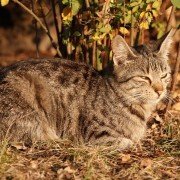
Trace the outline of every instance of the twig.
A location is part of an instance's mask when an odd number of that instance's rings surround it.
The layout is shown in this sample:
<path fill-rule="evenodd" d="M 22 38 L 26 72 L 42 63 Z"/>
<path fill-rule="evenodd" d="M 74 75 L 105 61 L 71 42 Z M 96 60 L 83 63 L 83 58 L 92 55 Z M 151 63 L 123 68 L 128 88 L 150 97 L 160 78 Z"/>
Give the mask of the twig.
<path fill-rule="evenodd" d="M 96 54 L 96 49 L 97 51 L 96 45 L 96 41 L 94 41 L 93 44 L 92 59 L 92 64 L 95 69 L 97 68 Z"/>
<path fill-rule="evenodd" d="M 86 8 L 88 9 L 90 6 L 89 0 L 85 0 Z"/>
<path fill-rule="evenodd" d="M 55 7 L 55 3 L 54 0 L 51 0 L 52 9 L 54 21 L 56 31 L 58 43 L 59 47 L 61 43 L 60 38 L 60 33 L 58 23 L 56 11 Z"/>
<path fill-rule="evenodd" d="M 123 22 L 125 28 L 126 23 L 125 22 L 125 7 L 126 3 L 125 5 L 125 0 L 123 2 L 123 14 L 124 24 Z M 125 34 L 123 34 L 124 39 L 125 38 Z"/>
<path fill-rule="evenodd" d="M 53 46 L 56 50 L 59 57 L 62 57 L 61 53 L 59 49 L 59 47 L 50 34 L 48 30 L 45 25 L 41 22 L 40 18 L 35 15 L 32 11 L 32 10 L 29 9 L 23 4 L 19 1 L 17 0 L 13 0 L 13 2 L 18 4 L 20 6 L 26 11 L 33 16 L 44 30 L 50 39 Z"/>
<path fill-rule="evenodd" d="M 131 25 L 130 38 L 130 45 L 133 46 L 134 44 L 134 18 L 132 14 L 131 16 Z"/>
<path fill-rule="evenodd" d="M 179 42 L 178 47 L 177 55 L 175 67 L 172 79 L 171 87 L 170 92 L 171 95 L 172 93 L 175 89 L 175 88 L 177 81 L 177 77 L 180 65 L 180 44 Z M 172 101 L 168 101 L 168 103 L 165 110 L 165 118 L 168 111 L 171 107 Z"/>
<path fill-rule="evenodd" d="M 38 0 L 41 11 L 41 13 L 44 23 L 49 34 L 50 34 L 50 32 L 46 19 L 46 17 L 43 10 L 42 3 L 41 5 L 40 0 L 39 2 Z"/>
<path fill-rule="evenodd" d="M 62 1 L 58 0 L 59 12 L 59 26 L 60 32 L 59 36 L 60 42 L 59 41 L 60 44 L 59 45 L 61 49 L 62 56 L 65 58 L 67 58 L 67 48 L 65 44 L 64 45 L 62 40 L 63 38 L 63 32 L 66 31 L 64 27 L 63 26 L 63 22 L 61 14 L 62 11 L 61 10 L 63 7 Z"/>
<path fill-rule="evenodd" d="M 38 31 L 37 20 L 34 19 L 34 24 L 36 33 L 35 37 L 36 45 L 36 57 L 39 58 L 39 50 L 38 37 Z M 34 14 L 34 4 L 33 0 L 31 0 L 32 10 Z"/>
<path fill-rule="evenodd" d="M 171 12 L 169 17 L 166 29 L 166 32 L 168 32 L 171 27 L 174 14 L 175 10 L 175 6 L 172 6 Z"/>
<path fill-rule="evenodd" d="M 141 39 L 140 44 L 144 44 L 144 31 L 146 30 L 142 29 L 140 33 L 141 35 Z"/>

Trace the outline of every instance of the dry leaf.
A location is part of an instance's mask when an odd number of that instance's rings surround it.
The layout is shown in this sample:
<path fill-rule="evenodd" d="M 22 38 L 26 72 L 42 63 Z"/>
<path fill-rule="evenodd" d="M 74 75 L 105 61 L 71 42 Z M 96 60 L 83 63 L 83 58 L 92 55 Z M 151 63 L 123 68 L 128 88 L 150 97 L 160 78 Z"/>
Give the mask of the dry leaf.
<path fill-rule="evenodd" d="M 141 167 L 146 168 L 147 167 L 151 167 L 152 165 L 152 160 L 147 158 L 142 160 L 141 161 L 141 165 L 140 163 Z"/>
<path fill-rule="evenodd" d="M 72 9 L 70 7 L 66 7 L 63 9 L 62 16 L 63 21 L 71 21 L 73 16 L 72 15 Z"/>
<path fill-rule="evenodd" d="M 18 150 L 26 150 L 28 148 L 22 143 L 11 143 L 11 147 L 12 147 Z"/>
<path fill-rule="evenodd" d="M 32 169 L 37 169 L 38 167 L 38 165 L 36 161 L 32 161 L 31 160 L 30 165 Z"/>
<path fill-rule="evenodd" d="M 180 111 L 180 102 L 179 102 L 175 104 L 174 104 L 172 108 L 173 109 L 177 111 Z"/>
<path fill-rule="evenodd" d="M 131 158 L 130 154 L 123 154 L 121 160 L 122 158 L 122 163 L 127 163 Z"/>
<path fill-rule="evenodd" d="M 155 129 L 157 125 L 154 123 L 151 127 L 151 129 Z"/>

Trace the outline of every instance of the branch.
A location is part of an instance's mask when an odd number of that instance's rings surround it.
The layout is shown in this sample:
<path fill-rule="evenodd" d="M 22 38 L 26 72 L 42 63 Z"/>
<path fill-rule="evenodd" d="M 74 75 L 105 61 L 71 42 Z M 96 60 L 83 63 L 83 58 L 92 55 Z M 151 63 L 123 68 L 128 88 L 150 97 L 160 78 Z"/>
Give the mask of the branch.
<path fill-rule="evenodd" d="M 36 57 L 39 58 L 39 49 L 38 36 L 38 31 L 37 20 L 34 20 L 34 24 L 36 33 L 35 37 L 36 45 Z M 32 10 L 33 14 L 34 12 L 34 4 L 33 0 L 31 0 Z"/>
<path fill-rule="evenodd" d="M 132 14 L 131 16 L 131 24 L 130 37 L 130 45 L 133 46 L 134 44 L 134 18 Z"/>
<path fill-rule="evenodd" d="M 55 4 L 54 0 L 51 0 L 51 3 L 53 15 L 54 21 L 56 32 L 58 43 L 59 47 L 61 43 L 60 38 L 60 31 L 59 30 L 57 16 L 56 11 Z"/>
<path fill-rule="evenodd" d="M 26 11 L 34 17 L 36 21 L 37 21 L 47 34 L 51 41 L 53 46 L 56 50 L 58 55 L 60 56 L 58 57 L 62 57 L 61 53 L 59 49 L 59 47 L 54 40 L 50 34 L 48 30 L 45 25 L 41 22 L 40 18 L 36 16 L 37 15 L 33 13 L 32 10 L 29 9 L 23 4 L 19 1 L 17 0 L 13 0 L 13 2 L 18 4 L 20 6 Z"/>
<path fill-rule="evenodd" d="M 65 44 L 64 45 L 62 40 L 63 38 L 63 32 L 67 31 L 66 30 L 64 26 L 63 27 L 63 22 L 61 14 L 62 11 L 61 11 L 63 7 L 62 1 L 58 0 L 59 12 L 59 28 L 61 33 L 59 35 L 60 42 L 58 43 L 60 43 L 59 46 L 60 46 L 63 58 L 67 58 L 67 48 Z"/>
<path fill-rule="evenodd" d="M 180 65 L 180 42 L 178 45 L 177 57 L 176 60 L 175 68 L 172 78 L 172 82 L 170 92 L 171 95 L 172 93 L 175 89 L 175 88 L 177 81 L 177 77 Z M 165 112 L 165 116 L 166 118 L 166 114 L 171 107 L 172 101 L 168 101 L 168 102 Z"/>
<path fill-rule="evenodd" d="M 90 6 L 89 0 L 85 0 L 86 8 L 88 9 Z"/>
<path fill-rule="evenodd" d="M 94 41 L 93 44 L 92 59 L 92 64 L 95 69 L 97 69 L 97 65 L 96 52 L 97 48 L 96 45 L 96 41 Z"/>

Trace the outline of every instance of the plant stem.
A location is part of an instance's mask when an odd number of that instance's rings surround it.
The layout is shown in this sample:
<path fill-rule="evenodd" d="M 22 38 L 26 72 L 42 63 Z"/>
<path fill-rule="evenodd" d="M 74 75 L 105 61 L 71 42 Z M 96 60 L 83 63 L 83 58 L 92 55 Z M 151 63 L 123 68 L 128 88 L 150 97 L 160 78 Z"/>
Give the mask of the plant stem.
<path fill-rule="evenodd" d="M 37 20 L 34 19 L 34 24 L 36 33 L 35 37 L 36 45 L 36 57 L 39 58 L 39 49 L 38 36 L 38 31 Z M 34 4 L 33 0 L 31 0 L 32 10 L 34 14 Z"/>
<path fill-rule="evenodd" d="M 144 31 L 146 30 L 142 29 L 141 32 L 141 39 L 140 44 L 144 44 Z"/>
<path fill-rule="evenodd" d="M 54 20 L 54 21 L 56 32 L 58 43 L 59 47 L 61 43 L 60 38 L 60 33 L 58 25 L 57 14 L 56 13 L 55 4 L 54 0 L 51 0 L 52 9 Z"/>
<path fill-rule="evenodd" d="M 92 64 L 95 69 L 97 68 L 96 54 L 96 41 L 94 41 L 93 44 L 92 58 Z"/>
<path fill-rule="evenodd" d="M 59 36 L 60 42 L 59 41 L 60 44 L 59 45 L 61 49 L 61 51 L 63 58 L 67 58 L 67 48 L 65 44 L 63 44 L 63 32 L 66 32 L 66 30 L 64 26 L 63 27 L 63 22 L 61 14 L 63 7 L 62 1 L 60 0 L 58 0 L 59 12 L 59 26 L 60 32 Z"/>
<path fill-rule="evenodd" d="M 85 0 L 86 8 L 88 9 L 90 6 L 89 0 Z"/>
<path fill-rule="evenodd" d="M 171 85 L 170 94 L 172 94 L 172 93 L 175 89 L 175 88 L 177 81 L 177 77 L 180 65 L 180 43 L 178 44 L 178 48 L 176 62 L 173 75 L 172 77 L 172 81 Z M 168 111 L 171 107 L 172 103 L 171 101 L 168 101 L 168 103 L 166 107 L 165 114 L 165 118 Z"/>
<path fill-rule="evenodd" d="M 134 18 L 132 14 L 131 16 L 131 25 L 130 38 L 130 45 L 133 46 L 134 44 Z"/>
<path fill-rule="evenodd" d="M 37 15 L 33 13 L 32 10 L 31 10 L 28 8 L 23 4 L 19 1 L 17 0 L 13 0 L 13 2 L 18 4 L 20 6 L 26 11 L 33 16 L 44 30 L 50 39 L 53 47 L 55 48 L 59 57 L 62 57 L 61 53 L 59 49 L 59 47 L 50 34 L 50 33 L 46 27 L 42 22 L 38 16 L 35 16 Z"/>

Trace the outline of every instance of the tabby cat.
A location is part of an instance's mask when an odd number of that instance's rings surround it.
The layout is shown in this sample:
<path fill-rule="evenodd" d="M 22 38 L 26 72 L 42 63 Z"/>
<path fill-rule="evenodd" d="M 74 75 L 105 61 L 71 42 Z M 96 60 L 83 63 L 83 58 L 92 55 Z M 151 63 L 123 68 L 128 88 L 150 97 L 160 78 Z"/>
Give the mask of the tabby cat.
<path fill-rule="evenodd" d="M 31 141 L 67 138 L 79 143 L 93 144 L 98 145 L 105 144 L 118 145 L 119 149 L 124 149 L 130 147 L 133 143 L 137 142 L 145 136 L 146 128 L 146 122 L 156 108 L 157 103 L 163 99 L 167 94 L 167 87 L 170 80 L 171 72 L 167 60 L 171 42 L 174 31 L 171 31 L 167 36 L 156 42 L 134 48 L 129 47 L 123 38 L 118 35 L 112 40 L 112 50 L 114 54 L 114 70 L 107 76 L 96 71 L 91 67 L 85 64 L 62 59 L 46 59 L 22 61 L 0 70 L 0 140 L 8 139 L 10 141 L 22 141 L 31 140 Z"/>

